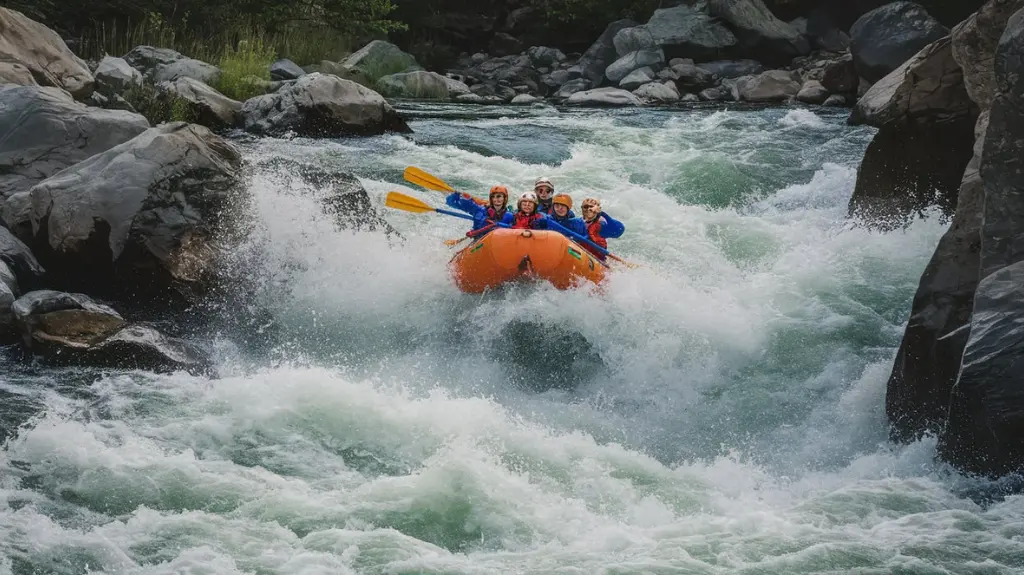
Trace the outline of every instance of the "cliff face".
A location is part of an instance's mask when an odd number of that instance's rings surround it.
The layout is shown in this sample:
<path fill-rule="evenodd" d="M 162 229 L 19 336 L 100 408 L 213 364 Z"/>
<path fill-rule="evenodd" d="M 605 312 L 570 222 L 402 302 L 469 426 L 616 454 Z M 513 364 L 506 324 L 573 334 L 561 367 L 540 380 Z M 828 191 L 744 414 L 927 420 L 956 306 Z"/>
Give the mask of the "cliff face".
<path fill-rule="evenodd" d="M 1024 67 L 1024 45 L 1021 34 L 1023 0 L 991 0 L 952 30 L 949 38 L 938 41 L 918 55 L 948 53 L 959 70 L 960 86 L 975 108 L 969 116 L 962 115 L 963 102 L 954 98 L 937 104 L 924 115 L 903 124 L 901 130 L 914 123 L 924 130 L 945 130 L 957 123 L 972 122 L 974 139 L 960 135 L 957 140 L 945 140 L 936 152 L 948 154 L 952 161 L 967 163 L 954 190 L 947 169 L 942 189 L 955 209 L 952 222 L 923 274 L 888 385 L 886 404 L 893 440 L 908 441 L 928 432 L 940 434 L 940 456 L 967 471 L 996 475 L 1024 465 L 1020 447 L 1024 422 L 1024 368 L 1017 366 L 1018 349 L 1024 352 L 1024 336 L 1015 327 L 1024 308 L 1014 302 L 1020 297 L 1019 238 L 1024 231 L 1024 203 L 1020 198 L 1020 142 L 1024 137 L 1024 109 L 1018 77 Z M 912 84 L 923 87 L 947 86 L 953 72 L 944 55 L 942 65 L 918 66 Z M 902 168 L 913 177 L 927 179 L 919 164 L 894 162 L 894 172 Z M 868 92 L 858 104 L 858 110 L 877 110 Z M 875 191 L 898 199 L 906 190 L 883 187 Z M 904 80 L 898 101 L 913 101 Z M 879 136 L 893 133 L 894 123 L 882 123 Z M 862 174 L 874 162 L 870 150 Z M 889 76 L 913 76 L 898 70 Z"/>

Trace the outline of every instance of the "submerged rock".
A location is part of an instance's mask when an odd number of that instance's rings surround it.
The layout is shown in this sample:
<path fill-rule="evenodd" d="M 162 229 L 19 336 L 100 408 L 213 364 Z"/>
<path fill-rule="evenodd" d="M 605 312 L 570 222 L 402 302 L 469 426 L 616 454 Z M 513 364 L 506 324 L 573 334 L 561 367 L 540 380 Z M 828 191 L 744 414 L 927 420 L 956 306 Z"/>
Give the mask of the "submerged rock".
<path fill-rule="evenodd" d="M 210 358 L 196 346 L 184 340 L 167 336 L 150 326 L 129 323 L 111 307 L 96 302 L 84 294 L 41 290 L 28 293 L 16 300 L 10 309 L 25 348 L 46 361 L 59 365 L 82 365 L 163 371 L 180 369 L 200 373 L 208 373 L 211 367 Z"/>
<path fill-rule="evenodd" d="M 366 135 L 379 134 L 391 131 L 407 133 L 411 131 L 402 116 L 379 94 L 352 81 L 318 73 L 312 73 L 297 80 L 292 84 L 280 88 L 277 92 L 250 99 L 243 104 L 242 113 L 246 130 L 257 134 L 278 135 L 288 132 L 315 137 L 330 137 L 344 135 Z"/>

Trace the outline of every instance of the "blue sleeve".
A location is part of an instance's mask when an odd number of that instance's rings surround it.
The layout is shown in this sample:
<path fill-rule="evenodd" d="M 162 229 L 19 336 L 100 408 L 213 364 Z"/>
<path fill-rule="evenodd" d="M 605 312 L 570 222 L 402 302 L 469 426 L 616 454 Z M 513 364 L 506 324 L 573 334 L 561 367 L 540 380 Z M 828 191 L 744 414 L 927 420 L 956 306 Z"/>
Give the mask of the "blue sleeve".
<path fill-rule="evenodd" d="M 600 235 L 604 238 L 619 238 L 624 233 L 625 229 L 624 224 L 614 219 L 610 216 L 603 212 L 599 217 L 602 217 L 606 220 L 601 224 Z"/>
<path fill-rule="evenodd" d="M 446 197 L 445 201 L 448 206 L 455 208 L 474 216 L 480 211 L 480 206 L 474 202 L 471 198 L 466 198 L 456 191 Z"/>
<path fill-rule="evenodd" d="M 588 237 L 586 226 L 582 219 L 577 217 L 574 217 L 563 223 L 563 226 L 572 231 L 584 237 Z"/>
<path fill-rule="evenodd" d="M 547 229 L 549 228 L 548 224 L 549 218 L 546 214 L 541 213 L 542 217 L 535 221 L 534 226 L 533 224 L 533 229 Z"/>
<path fill-rule="evenodd" d="M 506 211 L 501 219 L 501 223 L 511 226 L 514 224 L 514 217 L 511 211 Z"/>

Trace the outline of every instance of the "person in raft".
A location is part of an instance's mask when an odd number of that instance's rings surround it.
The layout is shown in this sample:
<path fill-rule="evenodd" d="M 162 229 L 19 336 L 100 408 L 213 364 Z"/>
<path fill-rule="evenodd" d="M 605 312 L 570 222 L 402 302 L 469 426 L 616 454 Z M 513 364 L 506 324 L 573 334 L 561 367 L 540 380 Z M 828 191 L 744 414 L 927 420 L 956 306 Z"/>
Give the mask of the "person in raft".
<path fill-rule="evenodd" d="M 625 232 L 625 226 L 602 211 L 599 200 L 592 198 L 585 198 L 581 204 L 582 216 L 582 221 L 585 226 L 586 233 L 582 235 L 589 238 L 592 242 L 607 250 L 607 238 L 618 238 Z M 597 252 L 588 242 L 583 242 L 582 246 L 604 262 L 606 255 Z"/>
<path fill-rule="evenodd" d="M 567 194 L 556 194 L 552 201 L 552 211 L 548 216 L 551 220 L 565 228 L 583 236 L 587 237 L 587 229 L 582 219 L 578 218 L 572 210 L 573 203 L 571 197 Z"/>
<path fill-rule="evenodd" d="M 538 203 L 536 194 L 533 192 L 525 192 L 520 197 L 517 203 L 517 210 L 513 215 L 513 229 L 547 229 L 547 217 L 545 214 L 538 212 Z"/>
<path fill-rule="evenodd" d="M 535 183 L 534 192 L 538 199 L 538 204 L 537 211 L 548 215 L 552 215 L 554 187 L 549 178 L 545 177 L 537 178 Z"/>
<path fill-rule="evenodd" d="M 482 205 L 474 198 L 468 194 L 453 192 L 446 197 L 445 202 L 449 206 L 467 213 L 473 217 L 473 227 L 466 235 L 470 237 L 477 237 L 485 234 L 496 227 L 496 221 L 512 226 L 513 222 L 513 215 L 508 209 L 507 203 L 508 197 L 508 191 L 506 187 L 501 185 L 495 185 L 490 189 L 488 202 Z"/>

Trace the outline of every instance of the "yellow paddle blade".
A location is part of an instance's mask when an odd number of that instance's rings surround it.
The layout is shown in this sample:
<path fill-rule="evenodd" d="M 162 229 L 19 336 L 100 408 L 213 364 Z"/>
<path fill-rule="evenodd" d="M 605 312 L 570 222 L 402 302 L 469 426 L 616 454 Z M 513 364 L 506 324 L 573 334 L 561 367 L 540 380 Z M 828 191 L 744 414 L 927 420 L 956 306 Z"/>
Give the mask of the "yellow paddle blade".
<path fill-rule="evenodd" d="M 404 178 L 408 181 L 422 187 L 436 191 L 452 192 L 456 191 L 442 180 L 416 167 L 410 166 L 404 172 Z"/>
<path fill-rule="evenodd" d="M 460 239 L 454 239 L 444 240 L 443 244 L 449 247 L 453 247 L 459 244 L 468 239 L 468 237 L 464 237 Z"/>
<path fill-rule="evenodd" d="M 415 213 L 435 212 L 435 208 L 418 199 L 401 193 L 396 191 L 392 191 L 387 194 L 384 206 L 392 208 Z"/>

